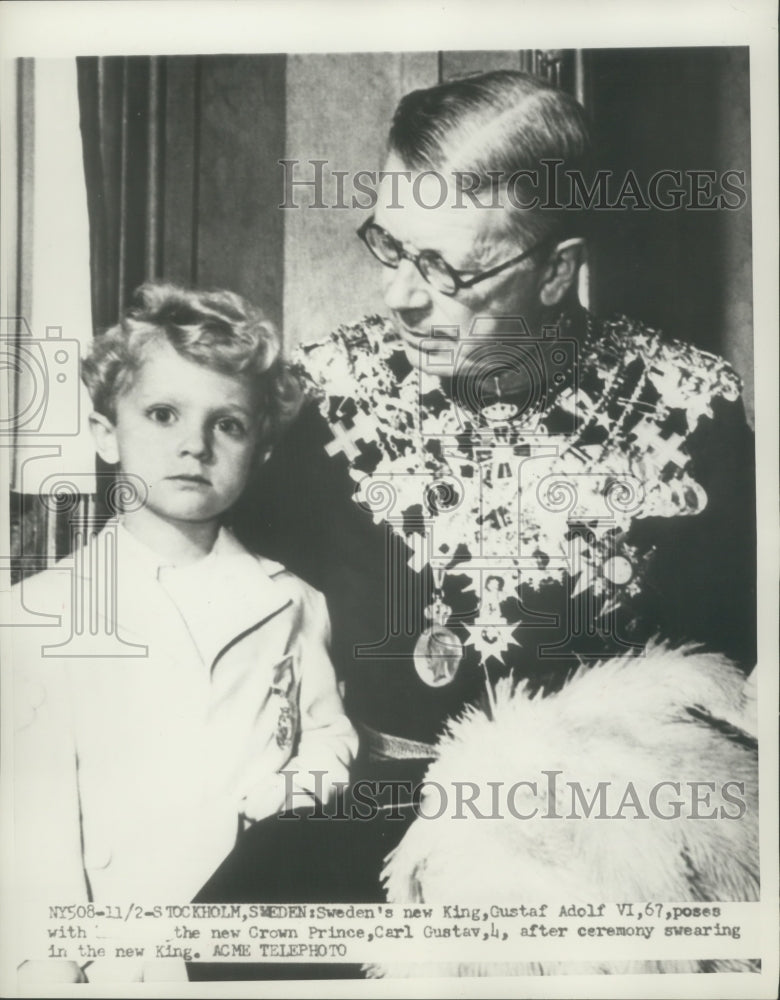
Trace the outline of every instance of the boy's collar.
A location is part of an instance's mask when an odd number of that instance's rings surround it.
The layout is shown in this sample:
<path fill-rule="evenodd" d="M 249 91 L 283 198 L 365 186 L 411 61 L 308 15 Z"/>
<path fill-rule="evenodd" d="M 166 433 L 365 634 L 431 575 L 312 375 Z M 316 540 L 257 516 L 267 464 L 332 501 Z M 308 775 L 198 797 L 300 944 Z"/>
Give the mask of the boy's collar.
<path fill-rule="evenodd" d="M 108 522 L 103 530 L 117 530 L 117 546 L 120 562 L 131 560 L 134 568 L 156 579 L 160 579 L 160 570 L 183 571 L 211 563 L 217 559 L 244 557 L 260 565 L 267 576 L 272 577 L 282 572 L 285 568 L 279 563 L 264 557 L 254 556 L 239 542 L 228 528 L 221 526 L 211 551 L 199 559 L 178 568 L 174 562 L 158 553 L 139 539 L 125 525 L 122 520 L 115 518 Z"/>
<path fill-rule="evenodd" d="M 285 568 L 282 564 L 266 557 L 252 554 L 242 545 L 229 528 L 222 525 L 210 555 L 217 557 L 232 557 L 241 556 L 246 557 L 259 564 L 270 578 L 284 572 Z"/>
<path fill-rule="evenodd" d="M 251 555 L 226 528 L 222 528 L 211 552 L 203 559 L 183 567 L 161 567 L 158 578 L 162 587 L 175 602 L 206 665 L 213 669 L 223 652 L 235 642 L 236 638 L 257 628 L 292 602 L 294 594 L 289 578 L 280 564 Z"/>
<path fill-rule="evenodd" d="M 158 553 L 139 539 L 125 525 L 121 519 L 114 519 L 106 524 L 104 531 L 116 530 L 118 564 L 120 569 L 127 568 L 130 563 L 133 570 L 149 576 L 155 580 L 159 579 L 160 571 L 166 567 L 172 567 L 173 563 Z"/>
<path fill-rule="evenodd" d="M 212 668 L 225 650 L 230 647 L 237 637 L 254 629 L 289 605 L 294 598 L 294 589 L 282 565 L 272 560 L 250 554 L 227 528 L 221 528 L 212 551 L 202 559 L 181 567 L 176 567 L 136 538 L 127 528 L 115 519 L 107 524 L 102 531 L 116 532 L 116 562 L 119 584 L 117 622 L 125 633 L 146 639 L 150 625 L 148 595 L 154 595 L 153 581 L 162 586 L 176 604 L 205 663 Z M 88 577 L 94 569 L 91 557 L 80 559 L 83 575 Z"/>

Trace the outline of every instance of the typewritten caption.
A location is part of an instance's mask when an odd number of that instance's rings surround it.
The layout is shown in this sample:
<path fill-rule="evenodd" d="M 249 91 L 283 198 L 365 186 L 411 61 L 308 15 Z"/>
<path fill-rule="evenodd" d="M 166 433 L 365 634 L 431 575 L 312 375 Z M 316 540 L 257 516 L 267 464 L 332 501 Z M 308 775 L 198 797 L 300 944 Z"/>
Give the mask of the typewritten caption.
<path fill-rule="evenodd" d="M 427 961 L 540 961 L 558 958 L 648 959 L 700 959 L 711 954 L 724 958 L 752 958 L 760 952 L 759 903 L 694 904 L 626 901 L 618 903 L 567 903 L 460 905 L 188 904 L 179 905 L 89 904 L 50 906 L 39 957 L 66 959 L 82 963 L 102 958 L 144 960 L 178 958 L 186 961 L 297 962 L 374 962 L 419 960 L 420 946 L 424 946 Z"/>

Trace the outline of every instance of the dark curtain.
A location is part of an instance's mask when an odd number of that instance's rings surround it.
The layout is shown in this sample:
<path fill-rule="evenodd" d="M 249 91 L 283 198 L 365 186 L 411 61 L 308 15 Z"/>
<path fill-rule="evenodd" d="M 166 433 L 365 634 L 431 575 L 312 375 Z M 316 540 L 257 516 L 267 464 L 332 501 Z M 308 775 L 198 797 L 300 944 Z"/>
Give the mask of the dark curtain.
<path fill-rule="evenodd" d="M 161 275 L 161 221 L 164 213 L 162 180 L 163 152 L 165 140 L 163 106 L 165 67 L 162 59 L 141 57 L 119 58 L 90 57 L 77 59 L 80 115 L 90 228 L 90 264 L 93 320 L 96 330 L 102 330 L 116 322 L 121 311 L 126 307 L 134 289 L 145 280 Z"/>
<path fill-rule="evenodd" d="M 750 135 L 749 70 L 747 49 L 725 47 L 696 49 L 597 50 L 589 54 L 589 86 L 594 145 L 601 164 L 621 179 L 632 169 L 644 182 L 658 170 L 710 170 L 721 176 L 726 170 L 742 170 L 750 178 Z M 663 330 L 667 334 L 738 361 L 733 341 L 736 336 L 751 337 L 751 222 L 749 202 L 742 210 L 604 211 L 597 213 L 595 297 L 602 313 L 624 312 Z"/>
<path fill-rule="evenodd" d="M 250 56 L 90 57 L 77 59 L 80 110 L 90 229 L 93 317 L 97 331 L 112 325 L 131 300 L 134 289 L 145 280 L 162 277 L 182 284 L 227 287 L 264 306 L 275 323 L 282 323 L 284 241 L 279 160 L 285 156 L 285 55 Z"/>
<path fill-rule="evenodd" d="M 161 59 L 144 57 L 118 58 L 77 58 L 79 101 L 90 236 L 90 273 L 92 316 L 96 334 L 115 324 L 138 284 L 161 274 L 162 169 L 164 140 L 164 117 L 160 110 L 164 83 L 164 66 Z M 113 514 L 106 500 L 112 481 L 111 469 L 97 456 L 98 488 L 96 516 L 99 524 Z"/>

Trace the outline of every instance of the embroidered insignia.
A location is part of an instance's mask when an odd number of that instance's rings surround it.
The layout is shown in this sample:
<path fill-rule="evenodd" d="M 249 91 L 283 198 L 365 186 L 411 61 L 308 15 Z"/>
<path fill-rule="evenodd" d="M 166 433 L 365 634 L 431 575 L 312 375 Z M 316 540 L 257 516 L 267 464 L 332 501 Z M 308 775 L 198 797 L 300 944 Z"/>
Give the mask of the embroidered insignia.
<path fill-rule="evenodd" d="M 286 750 L 292 747 L 296 726 L 294 709 L 289 700 L 285 698 L 280 708 L 276 728 L 276 743 L 280 749 Z"/>
<path fill-rule="evenodd" d="M 272 698 L 277 701 L 279 706 L 275 730 L 275 738 L 278 748 L 290 751 L 297 736 L 298 728 L 297 687 L 292 656 L 288 656 L 275 665 L 270 693 Z"/>
<path fill-rule="evenodd" d="M 588 332 L 573 357 L 553 341 L 545 345 L 551 359 L 559 352 L 553 393 L 531 414 L 506 401 L 468 408 L 444 393 L 440 380 L 415 369 L 396 375 L 403 345 L 389 320 L 374 316 L 338 329 L 325 341 L 300 347 L 293 357 L 293 368 L 334 434 L 325 449 L 333 461 L 344 461 L 355 484 L 354 500 L 378 523 L 386 522 L 408 547 L 408 566 L 417 573 L 431 572 L 435 583 L 428 628 L 419 639 L 413 660 L 420 678 L 432 686 L 450 683 L 466 646 L 474 648 L 482 663 L 491 656 L 499 661 L 510 646 L 519 645 L 518 622 L 503 613 L 522 584 L 538 590 L 551 580 L 566 583 L 572 597 L 589 592 L 607 614 L 640 591 L 647 558 L 625 541 L 634 519 L 698 515 L 707 503 L 706 492 L 691 476 L 688 438 L 702 419 L 712 418 L 715 397 L 733 400 L 740 394 L 740 380 L 725 362 L 690 345 L 663 341 L 658 333 L 623 317 L 605 324 L 587 316 Z M 472 621 L 455 623 L 443 598 L 447 579 L 466 578 L 474 594 Z M 563 361 L 574 375 L 569 386 L 561 381 Z"/>

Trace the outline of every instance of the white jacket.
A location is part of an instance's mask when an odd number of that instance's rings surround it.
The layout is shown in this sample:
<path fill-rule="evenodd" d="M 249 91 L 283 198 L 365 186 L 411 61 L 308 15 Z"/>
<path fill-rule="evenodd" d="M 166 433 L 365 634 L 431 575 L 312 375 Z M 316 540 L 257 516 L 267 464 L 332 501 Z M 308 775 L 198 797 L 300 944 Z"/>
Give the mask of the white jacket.
<path fill-rule="evenodd" d="M 329 626 L 323 597 L 277 563 L 252 556 L 223 528 L 209 557 L 180 569 L 171 568 L 115 522 L 76 555 L 15 588 L 16 627 L 8 629 L 13 667 L 16 732 L 13 769 L 18 897 L 33 929 L 47 913 L 47 903 L 147 901 L 189 901 L 234 846 L 244 797 L 267 803 L 254 819 L 283 807 L 284 785 L 279 769 L 296 771 L 300 787 L 315 788 L 312 771 L 326 772 L 321 787 L 325 799 L 335 781 L 346 781 L 358 740 L 343 710 L 326 648 Z"/>

